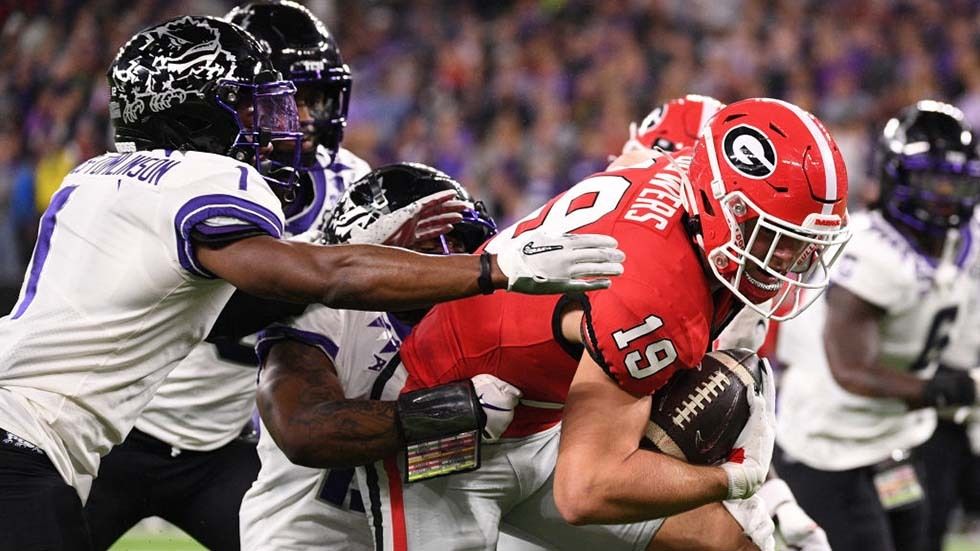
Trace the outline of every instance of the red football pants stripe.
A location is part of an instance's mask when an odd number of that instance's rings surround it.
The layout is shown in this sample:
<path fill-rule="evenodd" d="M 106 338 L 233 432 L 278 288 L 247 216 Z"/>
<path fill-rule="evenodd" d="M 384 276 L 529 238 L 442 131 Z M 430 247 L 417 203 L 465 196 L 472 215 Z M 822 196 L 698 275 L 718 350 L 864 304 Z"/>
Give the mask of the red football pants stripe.
<path fill-rule="evenodd" d="M 396 459 L 392 457 L 384 460 L 385 471 L 388 479 L 392 534 L 393 551 L 407 551 L 407 540 L 404 505 L 401 481 L 401 474 L 397 466 Z"/>

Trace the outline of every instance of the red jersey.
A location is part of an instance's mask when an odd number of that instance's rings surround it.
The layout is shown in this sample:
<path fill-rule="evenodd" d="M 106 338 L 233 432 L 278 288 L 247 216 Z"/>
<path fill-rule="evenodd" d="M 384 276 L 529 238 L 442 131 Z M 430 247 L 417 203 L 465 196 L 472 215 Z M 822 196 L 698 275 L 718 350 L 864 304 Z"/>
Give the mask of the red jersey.
<path fill-rule="evenodd" d="M 563 403 L 583 350 L 561 337 L 560 312 L 569 300 L 581 300 L 584 310 L 582 329 L 587 351 L 623 389 L 640 396 L 654 392 L 678 369 L 696 366 L 729 316 L 732 296 L 724 290 L 713 298 L 700 255 L 687 230 L 680 192 L 681 170 L 688 170 L 690 149 L 652 162 L 641 168 L 628 168 L 596 175 L 586 179 L 487 242 L 486 249 L 492 253 L 503 242 L 533 228 L 559 232 L 610 234 L 626 254 L 623 275 L 612 279 L 612 287 L 576 297 L 533 296 L 502 292 L 436 305 L 414 330 L 401 347 L 401 357 L 409 374 L 406 391 L 471 377 L 480 373 L 490 373 L 522 390 L 525 400 Z M 561 419 L 561 410 L 520 405 L 505 437 L 528 435 L 550 427 Z"/>

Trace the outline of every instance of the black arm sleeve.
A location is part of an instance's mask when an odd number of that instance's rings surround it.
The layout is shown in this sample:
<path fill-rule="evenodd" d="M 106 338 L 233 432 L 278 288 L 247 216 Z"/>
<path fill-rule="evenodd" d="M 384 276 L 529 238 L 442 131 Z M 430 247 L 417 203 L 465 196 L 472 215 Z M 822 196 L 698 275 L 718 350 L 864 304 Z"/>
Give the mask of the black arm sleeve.
<path fill-rule="evenodd" d="M 299 315 L 306 309 L 306 305 L 255 297 L 240 291 L 235 292 L 220 314 L 205 341 L 212 343 L 217 343 L 231 341 L 236 342 L 242 338 L 263 329 L 273 323 L 288 317 Z"/>

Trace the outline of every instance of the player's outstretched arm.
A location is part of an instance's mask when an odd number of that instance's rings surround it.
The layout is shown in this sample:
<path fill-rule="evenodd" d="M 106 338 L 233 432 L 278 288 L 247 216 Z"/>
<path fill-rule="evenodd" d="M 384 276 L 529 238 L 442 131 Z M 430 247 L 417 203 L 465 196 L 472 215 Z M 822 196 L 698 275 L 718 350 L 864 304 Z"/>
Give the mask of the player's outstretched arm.
<path fill-rule="evenodd" d="M 339 468 L 366 464 L 393 455 L 403 447 L 396 420 L 397 402 L 345 398 L 343 388 L 331 359 L 317 348 L 292 340 L 281 340 L 272 346 L 264 362 L 257 393 L 257 405 L 266 428 L 278 446 L 293 463 L 317 468 Z"/>
<path fill-rule="evenodd" d="M 533 241 L 515 240 L 496 255 L 488 255 L 488 264 L 481 268 L 482 257 L 474 255 L 425 255 L 391 247 L 368 245 L 319 246 L 278 240 L 267 236 L 257 236 L 219 245 L 196 243 L 196 258 L 206 269 L 244 291 L 257 296 L 301 303 L 320 303 L 337 308 L 389 311 L 409 310 L 480 293 L 481 269 L 488 275 L 483 286 L 537 294 L 572 292 L 609 287 L 609 279 L 587 279 L 621 274 L 624 255 L 616 249 L 616 241 L 611 237 L 596 235 L 538 235 L 528 232 Z"/>
<path fill-rule="evenodd" d="M 571 524 L 622 523 L 661 518 L 726 499 L 729 493 L 727 475 L 722 468 L 690 465 L 661 453 L 640 449 L 639 444 L 650 415 L 650 397 L 636 397 L 625 391 L 609 378 L 588 354 L 584 354 L 574 377 L 565 405 L 560 446 L 555 478 L 555 502 L 562 516 Z"/>

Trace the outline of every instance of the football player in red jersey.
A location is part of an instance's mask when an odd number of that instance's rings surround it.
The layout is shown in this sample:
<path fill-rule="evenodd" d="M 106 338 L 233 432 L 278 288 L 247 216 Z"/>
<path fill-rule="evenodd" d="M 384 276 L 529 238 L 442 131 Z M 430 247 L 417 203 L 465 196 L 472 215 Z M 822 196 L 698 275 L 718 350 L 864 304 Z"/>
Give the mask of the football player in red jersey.
<path fill-rule="evenodd" d="M 629 127 L 629 138 L 623 147 L 622 154 L 610 163 L 609 170 L 626 167 L 646 160 L 663 152 L 676 151 L 693 145 L 700 131 L 717 111 L 725 107 L 719 100 L 706 96 L 689 94 L 683 97 L 672 99 L 653 109 L 638 126 L 634 121 Z M 803 551 L 829 551 L 825 532 L 800 507 L 786 483 L 777 477 L 775 471 L 771 469 L 769 478 L 759 492 L 776 526 L 776 538 Z M 743 309 L 714 341 L 713 349 L 746 348 L 757 351 L 763 346 L 769 329 L 769 319 L 750 309 Z"/>
<path fill-rule="evenodd" d="M 390 455 L 395 441 L 409 446 L 409 452 L 359 470 L 378 549 L 493 549 L 502 522 L 553 548 L 735 549 L 750 545 L 743 531 L 765 550 L 771 543 L 772 524 L 758 499 L 750 499 L 766 477 L 773 446 L 771 379 L 766 377 L 731 461 L 719 467 L 690 465 L 638 447 L 650 414 L 650 395 L 678 369 L 696 367 L 712 340 L 744 305 L 767 317 L 784 305 L 790 317 L 806 306 L 795 291 L 825 287 L 828 269 L 846 239 L 846 174 L 840 152 L 822 125 L 804 110 L 777 100 L 759 99 L 737 102 L 718 112 L 696 145 L 626 168 L 589 177 L 488 242 L 484 249 L 490 253 L 531 231 L 604 233 L 616 237 L 628 254 L 624 274 L 607 290 L 574 296 L 512 300 L 499 292 L 435 307 L 404 342 L 400 359 L 384 367 L 370 397 L 387 401 L 374 408 L 388 423 L 371 425 L 374 438 L 323 439 L 318 466 L 332 467 L 348 446 L 358 457 Z M 500 440 L 483 444 L 479 469 L 403 485 L 400 481 L 470 469 L 476 465 L 456 452 L 472 425 L 465 423 L 466 404 L 430 392 L 436 385 L 466 380 L 484 372 L 511 384 L 520 394 L 488 392 L 491 405 L 514 416 Z M 420 425 L 413 407 L 445 399 L 445 415 Z M 532 239 L 523 245 L 525 255 L 549 249 Z M 724 501 L 739 525 L 716 502 Z M 430 443 L 418 444 L 427 431 Z"/>
<path fill-rule="evenodd" d="M 772 450 L 772 427 L 756 418 L 746 428 L 758 442 L 745 448 L 745 461 L 717 467 L 695 467 L 637 448 L 649 414 L 649 396 L 678 369 L 696 366 L 713 339 L 743 304 L 769 317 L 778 306 L 788 304 L 788 317 L 805 307 L 796 290 L 826 286 L 828 268 L 846 239 L 846 174 L 843 161 L 831 137 L 816 119 L 795 106 L 775 100 L 745 100 L 719 110 L 694 148 L 650 160 L 648 164 L 597 175 L 585 180 L 488 242 L 488 252 L 531 229 L 598 232 L 615 236 L 628 255 L 624 274 L 609 290 L 549 300 L 509 300 L 503 295 L 476 297 L 435 308 L 402 347 L 402 358 L 409 374 L 408 391 L 486 372 L 505 380 L 524 392 L 506 437 L 524 438 L 547 431 L 563 419 L 561 448 L 554 480 L 554 500 L 563 517 L 574 524 L 628 522 L 664 517 L 713 502 L 751 496 L 764 480 Z M 563 410 L 550 408 L 548 404 L 564 404 Z M 776 296 L 784 282 L 788 290 Z"/>

